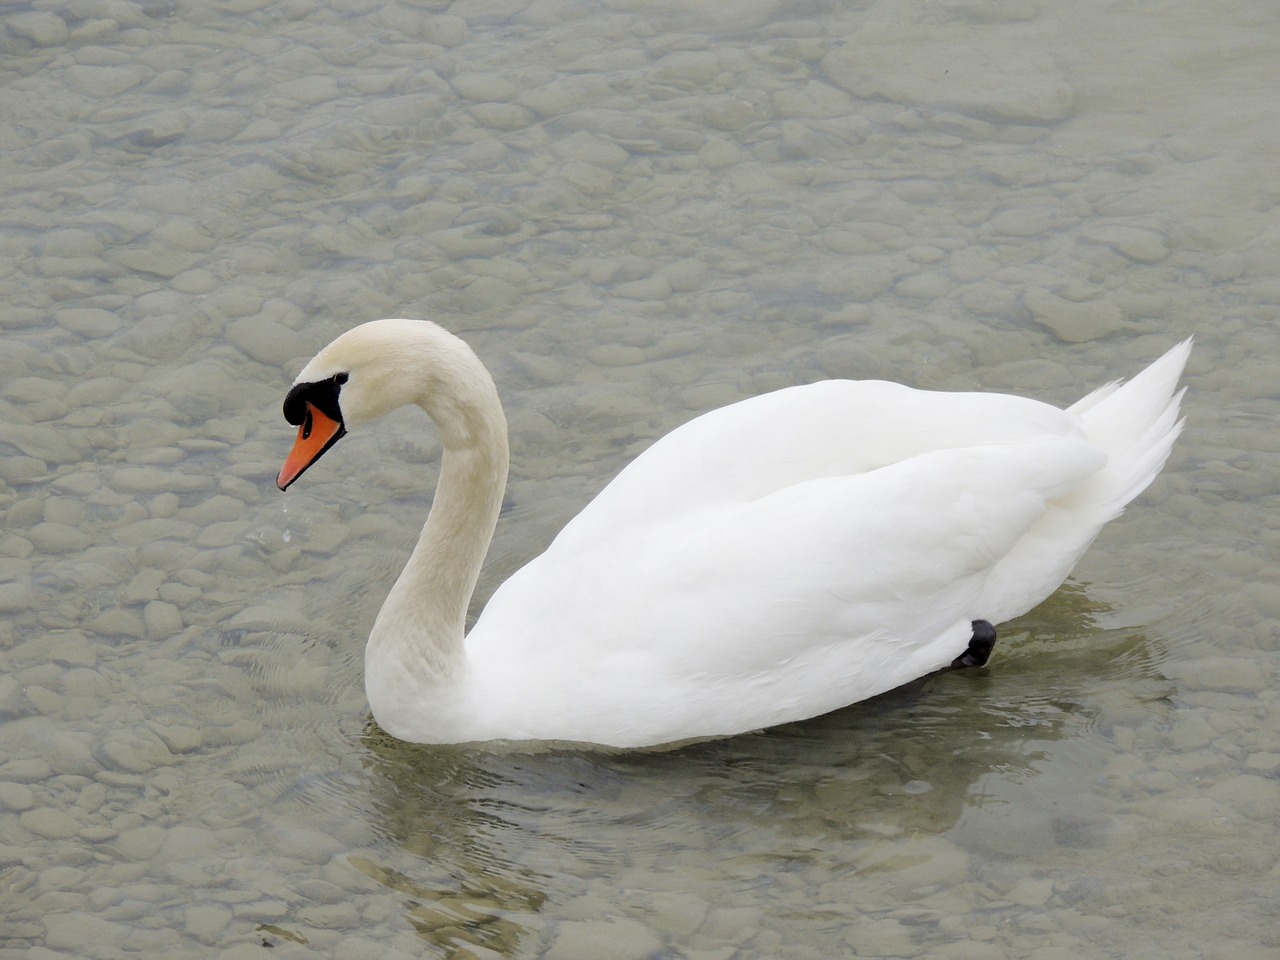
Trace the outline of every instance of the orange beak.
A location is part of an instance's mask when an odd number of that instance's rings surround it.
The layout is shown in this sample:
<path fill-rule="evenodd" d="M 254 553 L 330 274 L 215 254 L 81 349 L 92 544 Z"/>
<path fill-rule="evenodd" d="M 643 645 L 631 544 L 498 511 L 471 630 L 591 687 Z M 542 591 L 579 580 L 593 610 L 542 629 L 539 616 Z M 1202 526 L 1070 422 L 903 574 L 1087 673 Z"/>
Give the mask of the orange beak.
<path fill-rule="evenodd" d="M 309 402 L 305 404 L 305 414 L 292 449 L 277 477 L 277 486 L 283 491 L 291 484 L 345 433 L 343 422 L 330 418 Z"/>

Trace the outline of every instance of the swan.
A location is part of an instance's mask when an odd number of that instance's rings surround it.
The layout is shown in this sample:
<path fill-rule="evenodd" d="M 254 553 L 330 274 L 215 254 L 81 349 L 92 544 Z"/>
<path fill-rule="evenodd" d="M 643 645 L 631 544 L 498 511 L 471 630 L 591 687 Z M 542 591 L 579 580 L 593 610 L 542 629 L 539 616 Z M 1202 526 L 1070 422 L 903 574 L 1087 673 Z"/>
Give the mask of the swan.
<path fill-rule="evenodd" d="M 429 320 L 387 319 L 363 323 L 336 338 L 302 369 L 284 401 L 284 417 L 299 430 L 276 481 L 284 491 L 344 435 L 399 407 L 416 403 L 436 423 L 443 449 L 437 490 L 420 538 L 376 617 L 364 652 L 366 693 L 376 723 L 395 738 L 423 743 L 550 742 L 636 749 L 727 736 L 820 715 L 945 668 L 986 663 L 998 624 L 1031 609 L 1058 588 L 1103 526 L 1159 474 L 1181 429 L 1178 384 L 1192 341 L 1180 343 L 1131 380 L 1101 386 L 1066 410 L 1010 394 L 927 392 L 888 382 L 829 380 L 760 395 L 701 415 L 659 440 L 631 463 L 533 560 L 501 584 L 468 634 L 465 614 L 498 519 L 508 471 L 507 424 L 493 379 L 466 343 Z"/>

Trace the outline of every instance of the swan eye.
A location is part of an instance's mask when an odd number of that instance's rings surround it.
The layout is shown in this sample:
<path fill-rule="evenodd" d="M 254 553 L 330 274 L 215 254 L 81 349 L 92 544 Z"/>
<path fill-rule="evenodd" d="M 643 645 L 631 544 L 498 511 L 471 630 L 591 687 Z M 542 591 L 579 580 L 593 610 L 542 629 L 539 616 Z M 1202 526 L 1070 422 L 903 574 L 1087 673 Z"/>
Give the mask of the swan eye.
<path fill-rule="evenodd" d="M 339 387 L 347 382 L 349 378 L 348 374 L 344 372 L 341 372 L 334 375 L 332 379 L 335 384 Z"/>

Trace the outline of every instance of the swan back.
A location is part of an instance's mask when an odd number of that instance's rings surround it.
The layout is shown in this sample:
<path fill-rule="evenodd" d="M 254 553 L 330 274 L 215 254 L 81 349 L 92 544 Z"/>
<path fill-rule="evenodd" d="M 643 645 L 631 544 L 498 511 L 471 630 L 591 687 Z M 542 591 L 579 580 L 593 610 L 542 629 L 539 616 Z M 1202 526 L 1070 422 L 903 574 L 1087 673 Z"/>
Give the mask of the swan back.
<path fill-rule="evenodd" d="M 858 476 L 927 452 L 991 444 L 1012 444 L 1053 436 L 1081 435 L 1078 419 L 1042 402 L 1009 395 L 976 393 L 935 393 L 884 381 L 829 380 L 772 392 L 711 411 L 671 431 L 627 467 L 557 537 L 553 548 L 581 549 L 592 537 L 610 538 L 621 524 L 650 524 L 656 516 L 670 519 L 728 503 L 749 503 L 801 483 L 825 477 Z"/>

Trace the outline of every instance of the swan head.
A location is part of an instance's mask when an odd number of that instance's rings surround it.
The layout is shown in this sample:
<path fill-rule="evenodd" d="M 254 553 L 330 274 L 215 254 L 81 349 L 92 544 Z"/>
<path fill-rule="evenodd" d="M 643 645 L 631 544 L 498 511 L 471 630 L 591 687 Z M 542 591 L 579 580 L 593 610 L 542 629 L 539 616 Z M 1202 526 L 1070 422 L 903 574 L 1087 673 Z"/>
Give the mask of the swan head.
<path fill-rule="evenodd" d="M 283 410 L 286 421 L 299 427 L 293 448 L 277 476 L 277 487 L 283 491 L 314 463 L 346 433 L 346 426 L 339 399 L 341 389 L 349 379 L 349 374 L 344 371 L 318 381 L 302 380 L 294 384 L 284 400 Z"/>
<path fill-rule="evenodd" d="M 494 404 L 501 422 L 501 409 L 491 378 L 465 342 L 426 320 L 388 319 L 368 322 L 347 331 L 321 350 L 300 372 L 284 401 L 283 411 L 286 422 L 299 427 L 295 443 L 278 476 L 277 485 L 283 491 L 349 431 L 408 404 L 421 405 L 438 425 L 445 446 L 464 445 L 492 414 Z"/>

